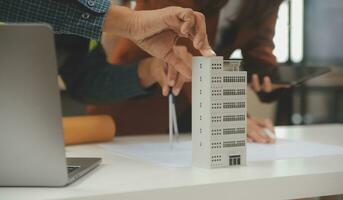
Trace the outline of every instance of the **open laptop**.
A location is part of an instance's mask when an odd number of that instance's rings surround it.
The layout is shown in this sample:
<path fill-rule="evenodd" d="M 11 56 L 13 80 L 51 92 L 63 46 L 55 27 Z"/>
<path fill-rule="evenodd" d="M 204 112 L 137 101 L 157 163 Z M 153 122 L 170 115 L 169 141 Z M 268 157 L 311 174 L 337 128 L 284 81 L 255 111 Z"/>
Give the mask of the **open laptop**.
<path fill-rule="evenodd" d="M 57 81 L 57 67 L 54 43 L 53 31 L 48 25 L 20 24 L 13 24 L 9 25 L 0 25 L 0 186 L 63 186 L 68 185 L 100 164 L 101 158 L 65 158 L 60 96 Z"/>

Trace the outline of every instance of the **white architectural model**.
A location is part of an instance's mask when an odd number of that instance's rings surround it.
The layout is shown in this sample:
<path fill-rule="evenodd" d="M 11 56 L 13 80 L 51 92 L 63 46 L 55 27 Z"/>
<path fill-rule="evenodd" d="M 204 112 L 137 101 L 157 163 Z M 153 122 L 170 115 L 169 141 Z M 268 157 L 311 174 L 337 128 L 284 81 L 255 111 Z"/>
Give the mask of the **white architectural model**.
<path fill-rule="evenodd" d="M 247 114 L 246 91 L 246 84 L 247 74 L 243 71 L 239 71 L 241 60 L 230 60 L 223 62 L 223 57 L 193 57 L 192 98 L 192 141 L 193 165 L 199 167 L 210 168 L 225 167 L 241 165 L 245 165 L 246 161 L 246 118 Z"/>

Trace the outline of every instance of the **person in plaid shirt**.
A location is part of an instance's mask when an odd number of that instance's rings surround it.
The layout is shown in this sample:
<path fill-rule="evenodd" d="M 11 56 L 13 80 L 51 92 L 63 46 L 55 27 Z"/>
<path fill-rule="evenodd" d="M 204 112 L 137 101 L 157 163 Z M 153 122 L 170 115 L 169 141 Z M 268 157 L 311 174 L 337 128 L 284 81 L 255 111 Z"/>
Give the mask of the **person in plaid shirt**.
<path fill-rule="evenodd" d="M 185 37 L 193 40 L 193 46 L 206 56 L 211 56 L 215 54 L 208 42 L 204 15 L 188 8 L 174 7 L 170 7 L 148 11 L 133 11 L 128 8 L 111 4 L 110 0 L 29 0 L 0 0 L 0 21 L 5 22 L 43 22 L 51 24 L 56 33 L 71 34 L 79 35 L 88 38 L 99 39 L 102 32 L 109 32 L 130 39 L 146 52 L 174 66 L 176 70 L 189 79 L 191 78 L 191 70 L 187 64 L 174 51 L 174 44 L 178 37 Z"/>

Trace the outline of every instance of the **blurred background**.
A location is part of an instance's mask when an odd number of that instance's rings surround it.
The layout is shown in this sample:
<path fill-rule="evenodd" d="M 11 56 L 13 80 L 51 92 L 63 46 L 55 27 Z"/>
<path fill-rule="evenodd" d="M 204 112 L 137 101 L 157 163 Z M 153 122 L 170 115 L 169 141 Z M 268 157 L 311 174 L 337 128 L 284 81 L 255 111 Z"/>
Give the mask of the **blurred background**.
<path fill-rule="evenodd" d="M 254 92 L 250 91 L 248 95 L 248 107 L 249 113 L 256 116 L 272 118 L 277 125 L 291 125 L 308 124 L 331 123 L 343 123 L 343 12 L 343 0 L 290 0 L 283 2 L 279 10 L 278 18 L 276 28 L 276 33 L 274 38 L 275 48 L 274 52 L 280 65 L 285 65 L 293 67 L 309 66 L 318 67 L 331 67 L 331 72 L 309 81 L 306 84 L 296 88 L 289 93 L 276 103 L 268 104 L 261 103 Z M 70 98 L 63 91 L 63 111 L 65 116 L 86 114 L 85 110 L 86 106 Z M 231 58 L 242 58 L 241 51 L 235 51 Z M 131 0 L 131 7 L 134 7 L 135 2 Z M 118 4 L 124 3 L 121 1 L 114 1 Z M 221 12 L 225 12 L 224 8 Z"/>
<path fill-rule="evenodd" d="M 278 62 L 282 65 L 288 65 L 296 67 L 307 66 L 312 66 L 316 67 L 325 66 L 332 68 L 330 73 L 311 80 L 304 85 L 295 89 L 287 98 L 282 98 L 277 105 L 269 106 L 269 110 L 268 114 L 273 116 L 276 120 L 276 124 L 306 124 L 329 123 L 343 123 L 343 42 L 342 38 L 343 32 L 343 1 L 339 0 L 329 0 L 325 1 L 315 0 L 290 0 L 283 3 L 280 8 L 279 15 L 276 27 L 276 34 L 274 40 L 276 48 L 274 52 L 277 57 Z M 259 113 L 259 109 L 255 109 L 253 98 L 249 98 L 250 102 L 249 111 L 251 107 L 253 113 L 254 111 L 263 116 L 263 112 Z"/>

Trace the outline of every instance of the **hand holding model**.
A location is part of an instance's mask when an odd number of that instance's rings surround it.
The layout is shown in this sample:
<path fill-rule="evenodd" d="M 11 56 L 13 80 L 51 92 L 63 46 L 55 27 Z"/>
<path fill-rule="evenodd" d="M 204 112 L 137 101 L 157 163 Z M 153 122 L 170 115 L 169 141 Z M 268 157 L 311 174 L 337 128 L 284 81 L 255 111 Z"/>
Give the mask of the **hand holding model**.
<path fill-rule="evenodd" d="M 180 73 L 184 76 L 189 79 L 191 78 L 191 67 L 181 58 L 175 53 L 174 49 L 175 43 L 179 37 L 183 37 L 191 39 L 193 42 L 193 46 L 201 52 L 205 56 L 211 56 L 216 55 L 209 45 L 207 37 L 205 19 L 204 15 L 200 13 L 187 8 L 173 7 L 169 7 L 161 9 L 148 11 L 133 11 L 125 7 L 112 5 L 105 21 L 103 31 L 115 33 L 120 36 L 129 38 L 144 50 L 153 56 L 161 60 L 174 67 L 176 71 Z"/>

